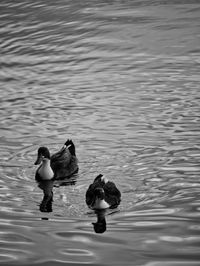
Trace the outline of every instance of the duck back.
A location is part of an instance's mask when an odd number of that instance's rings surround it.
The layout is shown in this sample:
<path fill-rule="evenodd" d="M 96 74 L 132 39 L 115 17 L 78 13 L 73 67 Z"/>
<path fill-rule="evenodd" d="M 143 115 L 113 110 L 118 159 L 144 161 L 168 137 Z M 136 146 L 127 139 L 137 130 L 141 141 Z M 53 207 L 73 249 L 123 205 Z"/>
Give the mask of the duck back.
<path fill-rule="evenodd" d="M 66 148 L 66 149 L 60 151 L 55 154 L 51 157 L 51 167 L 53 170 L 55 174 L 54 178 L 57 179 L 62 179 L 66 177 L 70 177 L 73 174 L 78 171 L 78 161 L 76 157 L 76 156 L 71 155 L 70 151 Z"/>

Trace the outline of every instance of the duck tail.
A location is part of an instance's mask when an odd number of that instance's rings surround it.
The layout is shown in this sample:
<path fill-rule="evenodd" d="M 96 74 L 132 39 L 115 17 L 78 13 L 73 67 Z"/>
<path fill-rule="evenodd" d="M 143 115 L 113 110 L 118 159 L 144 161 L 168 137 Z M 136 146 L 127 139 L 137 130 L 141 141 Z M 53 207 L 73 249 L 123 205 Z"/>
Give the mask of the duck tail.
<path fill-rule="evenodd" d="M 67 147 L 71 154 L 71 155 L 76 156 L 75 146 L 72 140 L 70 139 L 68 139 L 65 143 L 66 147 Z"/>
<path fill-rule="evenodd" d="M 94 179 L 94 182 L 99 181 L 101 181 L 101 179 L 103 176 L 104 175 L 100 174 Z"/>
<path fill-rule="evenodd" d="M 72 144 L 72 140 L 68 139 L 67 140 L 65 143 L 66 146 L 68 146 Z"/>

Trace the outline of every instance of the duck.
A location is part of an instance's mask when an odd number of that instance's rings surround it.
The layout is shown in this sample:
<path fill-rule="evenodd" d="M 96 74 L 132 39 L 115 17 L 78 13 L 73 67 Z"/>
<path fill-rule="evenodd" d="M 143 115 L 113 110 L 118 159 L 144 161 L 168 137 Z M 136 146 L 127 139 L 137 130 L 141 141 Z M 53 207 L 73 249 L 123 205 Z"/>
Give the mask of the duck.
<path fill-rule="evenodd" d="M 97 210 L 101 210 L 110 208 L 111 209 L 115 208 L 120 204 L 121 200 L 121 193 L 119 190 L 116 186 L 114 182 L 109 181 L 106 177 L 101 174 L 99 174 L 94 180 L 92 184 L 90 184 L 86 192 L 85 199 L 86 203 L 90 209 Z"/>
<path fill-rule="evenodd" d="M 37 169 L 35 174 L 35 178 L 38 182 L 41 181 L 48 180 L 52 180 L 54 176 L 54 173 L 52 168 L 50 164 L 51 156 L 50 158 L 50 153 L 47 147 L 40 147 L 38 150 L 38 154 L 37 159 L 35 163 L 35 165 L 39 165 L 38 169 Z"/>
<path fill-rule="evenodd" d="M 79 169 L 78 166 L 78 160 L 76 156 L 75 146 L 72 140 L 68 139 L 65 143 L 63 147 L 56 153 L 51 156 L 50 155 L 49 149 L 46 147 L 39 147 L 36 162 L 35 160 L 35 165 L 39 165 L 38 169 L 37 169 L 35 174 L 35 178 L 37 181 L 48 180 L 60 180 L 71 177 L 73 174 L 77 173 Z"/>

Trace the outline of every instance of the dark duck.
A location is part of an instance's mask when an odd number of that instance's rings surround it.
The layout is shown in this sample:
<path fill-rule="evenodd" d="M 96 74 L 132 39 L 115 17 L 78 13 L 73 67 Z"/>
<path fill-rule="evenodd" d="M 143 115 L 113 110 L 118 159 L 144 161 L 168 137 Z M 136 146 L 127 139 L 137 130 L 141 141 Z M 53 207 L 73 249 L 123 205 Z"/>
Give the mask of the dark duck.
<path fill-rule="evenodd" d="M 35 178 L 37 181 L 57 179 L 62 179 L 71 177 L 74 174 L 78 172 L 78 161 L 76 155 L 75 146 L 73 142 L 73 141 L 68 139 L 65 143 L 61 150 L 54 154 L 55 155 L 50 156 L 50 153 L 47 147 L 40 147 L 38 150 L 38 154 L 37 159 L 35 163 L 35 165 L 39 165 L 35 175 Z"/>
<path fill-rule="evenodd" d="M 120 192 L 114 183 L 110 181 L 105 177 L 101 174 L 99 174 L 94 180 L 92 184 L 89 187 L 86 192 L 86 204 L 87 204 L 89 208 L 96 210 L 101 210 L 109 208 L 115 208 L 120 204 L 121 198 L 121 194 Z"/>

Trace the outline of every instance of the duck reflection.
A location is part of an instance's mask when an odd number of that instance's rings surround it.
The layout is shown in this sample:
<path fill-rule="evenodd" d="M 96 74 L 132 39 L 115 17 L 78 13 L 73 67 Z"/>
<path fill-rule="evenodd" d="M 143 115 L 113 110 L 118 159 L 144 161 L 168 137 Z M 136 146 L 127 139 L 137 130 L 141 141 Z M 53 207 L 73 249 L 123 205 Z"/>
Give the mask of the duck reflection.
<path fill-rule="evenodd" d="M 106 230 L 106 217 L 105 219 L 106 210 L 104 209 L 102 210 L 96 210 L 95 213 L 97 217 L 97 222 L 92 223 L 93 225 L 93 226 L 95 233 L 104 233 Z"/>
<path fill-rule="evenodd" d="M 75 185 L 77 180 L 76 180 L 78 175 L 74 175 L 74 176 L 70 178 L 66 178 L 65 180 L 42 180 L 38 182 L 38 186 L 42 191 L 43 189 L 43 198 L 40 204 L 40 208 L 39 208 L 41 212 L 51 212 L 53 211 L 52 207 L 53 199 L 53 188 L 58 188 L 62 186 L 66 186 Z"/>
<path fill-rule="evenodd" d="M 43 190 L 43 198 L 40 204 L 40 208 L 39 208 L 41 212 L 52 212 L 53 193 L 54 180 L 43 180 L 45 181 L 40 181 L 37 186 Z"/>

